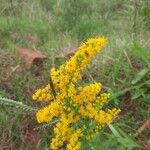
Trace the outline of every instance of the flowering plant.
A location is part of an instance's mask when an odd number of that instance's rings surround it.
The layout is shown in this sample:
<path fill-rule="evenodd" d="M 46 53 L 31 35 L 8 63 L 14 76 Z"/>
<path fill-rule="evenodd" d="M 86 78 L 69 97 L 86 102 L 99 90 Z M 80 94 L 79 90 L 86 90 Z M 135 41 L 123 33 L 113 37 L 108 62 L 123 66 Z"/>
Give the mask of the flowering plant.
<path fill-rule="evenodd" d="M 43 88 L 37 90 L 32 96 L 33 100 L 45 101 L 49 101 L 49 105 L 45 107 L 40 109 L 36 114 L 36 116 L 38 123 L 46 123 L 50 122 L 57 117 L 58 121 L 54 128 L 54 136 L 51 141 L 50 145 L 51 149 L 55 150 L 60 148 L 65 145 L 67 150 L 79 150 L 81 146 L 81 142 L 80 142 L 82 138 L 89 140 L 94 136 L 106 125 L 111 123 L 114 118 L 121 110 L 116 108 L 108 109 L 103 109 L 104 104 L 106 104 L 110 95 L 109 93 L 101 93 L 102 86 L 101 83 L 95 83 L 84 86 L 80 86 L 78 81 L 82 79 L 81 73 L 85 69 L 97 52 L 101 51 L 103 47 L 107 44 L 107 40 L 101 36 L 96 38 L 90 38 L 85 42 L 81 44 L 81 45 L 74 55 L 65 64 L 61 65 L 59 69 L 53 68 L 50 71 L 50 82 Z"/>

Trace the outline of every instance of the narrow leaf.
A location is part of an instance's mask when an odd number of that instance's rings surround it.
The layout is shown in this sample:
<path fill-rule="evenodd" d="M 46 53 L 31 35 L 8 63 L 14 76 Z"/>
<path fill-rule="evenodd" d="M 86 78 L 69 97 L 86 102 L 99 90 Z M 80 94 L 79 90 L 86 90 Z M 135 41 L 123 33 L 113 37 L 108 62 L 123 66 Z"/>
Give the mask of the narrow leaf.
<path fill-rule="evenodd" d="M 133 85 L 140 81 L 143 77 L 144 79 L 144 77 L 150 70 L 150 68 L 144 68 L 144 69 L 140 71 L 140 72 L 136 74 L 135 78 L 131 81 L 131 85 L 132 83 Z"/>

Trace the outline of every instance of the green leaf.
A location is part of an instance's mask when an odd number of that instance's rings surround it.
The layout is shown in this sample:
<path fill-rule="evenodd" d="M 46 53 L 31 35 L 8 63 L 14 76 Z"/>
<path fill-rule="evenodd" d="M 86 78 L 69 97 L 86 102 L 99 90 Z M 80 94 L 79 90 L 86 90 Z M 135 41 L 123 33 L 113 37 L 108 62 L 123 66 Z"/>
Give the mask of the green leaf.
<path fill-rule="evenodd" d="M 6 92 L 4 90 L 0 90 L 0 96 L 2 97 L 6 96 Z"/>
<path fill-rule="evenodd" d="M 110 124 L 109 127 L 113 134 L 117 137 L 121 137 L 120 133 Z"/>
<path fill-rule="evenodd" d="M 145 76 L 150 70 L 150 68 L 144 68 L 144 69 L 140 71 L 140 72 L 136 74 L 135 78 L 131 81 L 131 85 L 132 83 L 133 85 L 140 81 L 141 79 L 145 77 Z"/>
<path fill-rule="evenodd" d="M 127 148 L 130 150 L 131 150 L 135 147 L 139 147 L 139 146 L 136 142 L 133 137 L 125 133 L 124 131 L 117 127 L 113 127 L 112 125 L 109 125 L 110 130 L 111 130 L 116 138 L 117 142 L 118 140 L 119 145 L 117 147 L 121 144 L 122 145 L 120 149 Z"/>
<path fill-rule="evenodd" d="M 150 54 L 139 45 L 139 43 L 135 42 L 134 41 L 133 50 L 137 56 L 138 55 L 141 59 L 142 58 L 143 61 L 149 66 L 150 66 L 150 57 L 149 56 Z"/>

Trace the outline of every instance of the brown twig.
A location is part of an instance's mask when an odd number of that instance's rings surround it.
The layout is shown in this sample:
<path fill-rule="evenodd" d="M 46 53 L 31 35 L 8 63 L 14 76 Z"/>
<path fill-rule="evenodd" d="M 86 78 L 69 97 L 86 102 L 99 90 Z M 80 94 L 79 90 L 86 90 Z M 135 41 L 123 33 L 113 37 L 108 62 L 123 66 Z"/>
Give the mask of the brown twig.
<path fill-rule="evenodd" d="M 148 118 L 148 120 L 147 118 L 145 122 L 144 120 L 144 124 L 143 122 L 142 126 L 140 126 L 140 127 L 136 132 L 134 136 L 136 137 L 146 128 L 150 125 L 150 118 Z"/>
<path fill-rule="evenodd" d="M 148 144 L 140 138 L 139 134 L 141 134 L 145 128 L 147 128 L 150 124 L 150 118 L 148 118 L 148 120 L 147 118 L 136 132 L 134 136 L 135 136 L 135 137 L 138 141 L 139 143 L 143 145 L 146 150 L 149 150 L 150 149 L 150 145 Z"/>
<path fill-rule="evenodd" d="M 136 138 L 140 144 L 142 144 L 145 149 L 145 150 L 149 150 L 150 149 L 150 145 L 145 142 L 139 137 Z"/>

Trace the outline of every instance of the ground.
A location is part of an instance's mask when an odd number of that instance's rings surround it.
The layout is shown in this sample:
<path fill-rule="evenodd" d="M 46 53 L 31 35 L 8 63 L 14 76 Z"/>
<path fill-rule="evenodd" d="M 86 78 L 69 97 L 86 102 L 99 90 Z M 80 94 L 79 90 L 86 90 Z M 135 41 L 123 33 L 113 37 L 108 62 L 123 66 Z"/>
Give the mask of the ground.
<path fill-rule="evenodd" d="M 44 0 L 23 1 L 15 0 L 0 0 L 0 64 L 0 96 L 12 99 L 33 107 L 40 107 L 45 104 L 40 104 L 32 101 L 32 93 L 39 87 L 43 86 L 48 81 L 49 69 L 53 66 L 58 66 L 68 59 L 64 57 L 69 51 L 76 50 L 82 41 L 89 37 L 102 36 L 108 38 L 108 46 L 100 53 L 97 56 L 87 70 L 85 70 L 83 80 L 93 82 L 93 79 L 103 84 L 103 90 L 111 92 L 111 96 L 109 105 L 121 108 L 121 113 L 111 126 L 107 127 L 96 137 L 91 142 L 83 144 L 83 149 L 99 149 L 103 150 L 114 149 L 122 150 L 131 149 L 150 149 L 150 137 L 149 129 L 150 106 L 149 102 L 150 96 L 150 46 L 150 4 L 148 0 L 129 1 L 123 0 L 86 0 L 77 1 L 71 0 L 64 0 L 60 1 L 50 0 L 52 1 Z M 14 107 L 1 104 L 0 115 L 0 149 L 5 150 L 40 149 L 44 150 L 49 148 L 49 142 L 52 135 L 52 126 L 41 126 L 36 123 L 34 113 L 30 112 L 25 112 L 20 109 Z M 42 64 L 34 65 L 30 68 L 26 68 L 22 60 L 15 51 L 19 48 L 26 48 L 30 50 L 38 49 L 48 57 Z M 63 57 L 59 56 L 63 51 Z"/>

